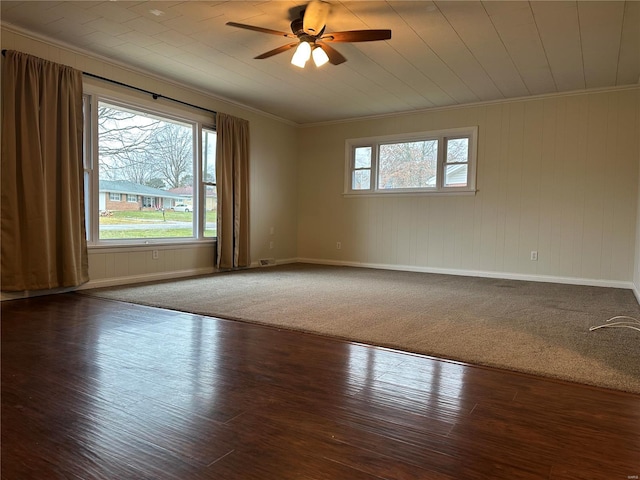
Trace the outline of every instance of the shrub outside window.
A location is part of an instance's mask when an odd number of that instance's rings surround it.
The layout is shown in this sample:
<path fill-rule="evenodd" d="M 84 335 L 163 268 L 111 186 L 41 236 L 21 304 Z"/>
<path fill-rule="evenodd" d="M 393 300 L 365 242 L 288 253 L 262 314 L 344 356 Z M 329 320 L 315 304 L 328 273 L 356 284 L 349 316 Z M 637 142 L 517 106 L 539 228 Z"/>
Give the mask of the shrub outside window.
<path fill-rule="evenodd" d="M 352 139 L 346 141 L 346 157 L 345 194 L 430 193 L 475 192 L 475 186 L 477 127 L 469 127 L 432 132 Z"/>

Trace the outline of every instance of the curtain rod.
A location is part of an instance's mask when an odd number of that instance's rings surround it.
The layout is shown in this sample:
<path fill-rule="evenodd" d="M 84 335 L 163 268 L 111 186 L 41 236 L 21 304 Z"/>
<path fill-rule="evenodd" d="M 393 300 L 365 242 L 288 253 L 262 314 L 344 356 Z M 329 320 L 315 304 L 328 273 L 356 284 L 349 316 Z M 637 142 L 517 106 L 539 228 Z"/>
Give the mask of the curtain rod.
<path fill-rule="evenodd" d="M 215 115 L 218 113 L 213 110 L 186 102 L 170 97 L 159 94 L 137 87 L 104 77 L 83 71 L 82 74 L 89 77 L 104 81 L 121 86 L 141 92 L 152 96 L 153 99 L 156 100 L 161 98 L 177 103 L 190 107 L 208 112 Z M 2 57 L 6 56 L 7 49 L 2 49 Z"/>

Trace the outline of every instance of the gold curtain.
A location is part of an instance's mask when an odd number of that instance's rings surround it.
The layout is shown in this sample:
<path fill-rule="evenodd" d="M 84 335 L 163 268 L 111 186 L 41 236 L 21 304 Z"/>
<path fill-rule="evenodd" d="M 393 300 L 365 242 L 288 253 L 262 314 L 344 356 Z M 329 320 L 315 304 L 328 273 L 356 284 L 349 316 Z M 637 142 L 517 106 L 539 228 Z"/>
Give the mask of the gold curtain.
<path fill-rule="evenodd" d="M 13 291 L 36 290 L 76 286 L 88 281 L 88 263 L 84 217 L 82 134 L 83 126 L 82 73 L 74 69 L 15 51 L 7 51 L 3 61 L 2 84 L 2 136 L 1 187 L 1 290 Z"/>
<path fill-rule="evenodd" d="M 216 113 L 216 122 L 217 141 L 216 152 L 216 177 L 218 201 L 217 222 L 217 268 L 227 269 L 250 266 L 249 243 L 249 204 L 248 199 L 249 131 L 249 122 L 245 120 L 221 113 Z"/>

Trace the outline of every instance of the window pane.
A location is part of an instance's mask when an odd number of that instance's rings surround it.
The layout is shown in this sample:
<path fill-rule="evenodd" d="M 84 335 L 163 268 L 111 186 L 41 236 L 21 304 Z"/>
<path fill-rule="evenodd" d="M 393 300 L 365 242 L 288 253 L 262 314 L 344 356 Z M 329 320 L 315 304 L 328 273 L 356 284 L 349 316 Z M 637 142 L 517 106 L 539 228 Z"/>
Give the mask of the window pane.
<path fill-rule="evenodd" d="M 211 130 L 204 130 L 203 128 L 202 135 L 203 167 L 203 181 L 209 183 L 216 184 L 216 145 L 217 135 L 215 131 Z"/>
<path fill-rule="evenodd" d="M 92 176 L 91 167 L 91 151 L 90 147 L 91 143 L 91 115 L 88 107 L 90 100 L 87 94 L 83 94 L 83 158 L 84 180 L 84 190 L 85 228 L 85 237 L 88 242 L 93 241 L 91 230 L 91 220 L 92 222 L 91 209 L 92 204 L 91 200 L 92 196 L 91 180 Z"/>
<path fill-rule="evenodd" d="M 426 188 L 434 186 L 437 169 L 437 160 L 438 140 L 433 140 L 380 145 L 378 184 L 378 189 Z"/>
<path fill-rule="evenodd" d="M 446 163 L 453 163 L 460 162 L 464 163 L 468 162 L 468 150 L 469 138 L 460 138 L 456 139 L 447 139 L 447 156 Z"/>
<path fill-rule="evenodd" d="M 155 116 L 144 112 L 131 110 L 100 102 L 98 110 L 98 128 L 100 239 L 184 238 L 194 236 L 193 207 L 195 203 L 193 184 L 193 126 Z M 136 201 L 126 201 L 135 197 Z"/>
<path fill-rule="evenodd" d="M 453 165 L 448 165 L 445 172 L 444 185 L 446 187 L 463 187 L 467 186 L 467 180 L 468 164 L 455 164 Z"/>
<path fill-rule="evenodd" d="M 203 168 L 203 178 L 205 194 L 205 202 L 204 206 L 205 212 L 205 216 L 204 237 L 213 238 L 217 236 L 217 202 L 216 175 L 216 144 L 217 136 L 214 130 L 203 130 L 202 134 Z"/>
<path fill-rule="evenodd" d="M 217 237 L 217 195 L 216 186 L 207 186 L 205 192 L 205 220 L 204 237 L 210 238 Z"/>
<path fill-rule="evenodd" d="M 84 203 L 85 213 L 85 234 L 87 240 L 91 240 L 91 203 L 88 194 L 90 194 L 91 188 L 90 189 L 91 181 L 91 177 L 89 172 L 85 171 L 84 174 L 84 183 L 85 199 Z"/>
<path fill-rule="evenodd" d="M 362 168 L 371 168 L 371 155 L 372 147 L 357 147 L 354 154 L 355 160 L 355 169 Z"/>
<path fill-rule="evenodd" d="M 370 178 L 370 170 L 358 170 L 353 172 L 353 176 L 352 189 L 355 190 L 367 190 L 371 188 Z"/>

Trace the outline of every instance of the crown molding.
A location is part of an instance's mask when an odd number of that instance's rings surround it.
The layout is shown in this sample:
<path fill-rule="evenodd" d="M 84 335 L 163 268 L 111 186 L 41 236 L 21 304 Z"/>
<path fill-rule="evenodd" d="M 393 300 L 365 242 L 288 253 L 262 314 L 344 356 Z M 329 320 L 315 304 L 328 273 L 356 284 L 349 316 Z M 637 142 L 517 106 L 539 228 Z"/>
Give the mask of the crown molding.
<path fill-rule="evenodd" d="M 65 42 L 60 41 L 44 35 L 38 34 L 4 21 L 0 20 L 0 29 L 5 30 L 24 37 L 34 41 L 45 43 L 51 46 L 65 50 L 71 54 L 84 56 L 90 59 L 97 60 L 105 64 L 119 69 L 129 73 L 164 83 L 171 87 L 179 88 L 200 95 L 204 96 L 227 105 L 242 109 L 261 116 L 296 127 L 300 126 L 300 124 L 264 111 L 258 109 L 254 107 L 219 96 L 212 92 L 176 81 L 162 76 L 92 52 Z M 100 75 L 100 72 L 85 72 L 93 74 Z M 214 110 L 221 110 L 217 106 Z"/>
<path fill-rule="evenodd" d="M 300 124 L 300 128 L 309 128 L 313 127 L 326 126 L 364 121 L 393 118 L 414 115 L 421 115 L 434 112 L 487 106 L 499 104 L 534 101 L 543 99 L 574 96 L 631 90 L 640 90 L 640 84 L 631 84 L 622 86 L 593 88 L 563 92 L 557 92 L 542 94 L 509 98 L 484 101 L 454 105 L 434 107 L 383 114 L 348 118 L 344 119 L 310 123 Z"/>

